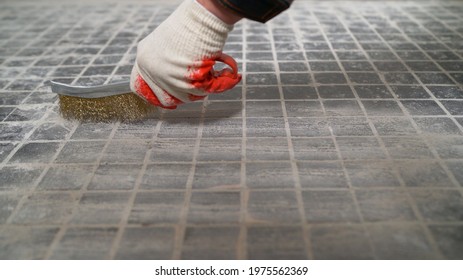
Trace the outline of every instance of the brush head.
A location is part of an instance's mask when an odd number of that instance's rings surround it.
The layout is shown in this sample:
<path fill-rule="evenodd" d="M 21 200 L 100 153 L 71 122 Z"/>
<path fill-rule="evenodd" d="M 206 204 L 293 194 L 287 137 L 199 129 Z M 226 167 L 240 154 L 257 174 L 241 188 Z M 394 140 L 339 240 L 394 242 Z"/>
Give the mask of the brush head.
<path fill-rule="evenodd" d="M 63 95 L 59 95 L 59 101 L 60 113 L 65 119 L 76 120 L 83 122 L 111 122 L 115 121 L 128 122 L 134 122 L 154 115 L 157 111 L 155 106 L 151 105 L 133 93 L 123 94 L 98 98 L 83 98 Z"/>

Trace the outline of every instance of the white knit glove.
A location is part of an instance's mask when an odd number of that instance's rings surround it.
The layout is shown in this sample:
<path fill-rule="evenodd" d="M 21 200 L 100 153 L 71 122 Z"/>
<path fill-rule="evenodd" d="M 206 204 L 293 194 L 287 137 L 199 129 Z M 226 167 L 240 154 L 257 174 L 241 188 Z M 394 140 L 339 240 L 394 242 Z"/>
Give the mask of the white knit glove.
<path fill-rule="evenodd" d="M 131 74 L 131 90 L 155 106 L 171 109 L 175 109 L 177 105 L 205 98 L 208 94 L 219 93 L 232 88 L 242 79 L 238 73 L 236 63 L 232 58 L 222 53 L 223 48 L 229 32 L 233 29 L 233 25 L 228 25 L 207 10 L 200 4 L 193 0 L 185 0 L 173 13 L 150 34 L 138 44 L 136 61 Z M 221 61 L 232 67 L 217 72 L 212 68 L 217 61 Z"/>

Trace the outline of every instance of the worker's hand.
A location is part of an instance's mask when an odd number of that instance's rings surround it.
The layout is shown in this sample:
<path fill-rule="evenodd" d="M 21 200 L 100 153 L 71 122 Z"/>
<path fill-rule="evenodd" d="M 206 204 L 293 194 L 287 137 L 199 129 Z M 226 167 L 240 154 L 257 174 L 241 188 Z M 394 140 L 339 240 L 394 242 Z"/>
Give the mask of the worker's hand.
<path fill-rule="evenodd" d="M 136 62 L 131 73 L 131 89 L 150 103 L 165 108 L 174 109 L 180 104 L 205 98 L 209 94 L 219 93 L 234 87 L 242 79 L 237 70 L 236 62 L 230 57 L 222 53 L 223 48 L 228 34 L 232 29 L 234 25 L 228 25 L 207 10 L 194 0 L 185 0 L 164 22 L 138 44 Z M 231 69 L 227 68 L 221 71 L 215 71 L 213 67 L 217 60 L 229 65 Z"/>

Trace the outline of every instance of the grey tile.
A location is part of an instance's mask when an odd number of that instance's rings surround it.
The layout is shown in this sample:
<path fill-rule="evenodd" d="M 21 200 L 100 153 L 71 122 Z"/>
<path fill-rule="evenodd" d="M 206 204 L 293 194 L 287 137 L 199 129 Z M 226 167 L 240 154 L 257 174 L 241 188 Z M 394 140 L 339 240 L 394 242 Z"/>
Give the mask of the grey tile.
<path fill-rule="evenodd" d="M 174 237 L 175 233 L 173 228 L 162 227 L 158 228 L 145 227 L 141 228 L 133 228 L 129 227 L 126 228 L 121 240 L 118 251 L 115 258 L 118 259 L 135 260 L 139 260 L 143 259 L 148 260 L 167 260 L 172 258 L 172 252 L 174 244 Z"/>
<path fill-rule="evenodd" d="M 431 144 L 436 150 L 441 158 L 448 159 L 460 159 L 463 155 L 463 149 L 462 151 L 463 144 L 463 140 L 459 137 L 440 137 L 436 136 L 436 137 L 431 138 Z"/>
<path fill-rule="evenodd" d="M 117 232 L 117 228 L 69 228 L 66 232 L 63 237 L 54 249 L 50 259 L 70 259 L 79 260 L 88 259 L 86 260 L 95 259 L 107 259 L 111 248 L 112 242 L 115 237 Z"/>
<path fill-rule="evenodd" d="M 463 256 L 463 235 L 462 237 L 463 227 L 460 225 L 452 226 L 448 226 L 444 225 L 440 226 L 436 225 L 436 226 L 431 225 L 429 227 L 439 248 L 443 254 L 446 259 L 462 260 Z"/>
<path fill-rule="evenodd" d="M 0 105 L 17 105 L 23 102 L 31 93 L 29 92 L 21 92 L 5 91 L 7 92 L 2 91 L 2 98 L 0 101 Z M 0 80 L 0 89 L 3 87 L 1 86 L 4 81 Z"/>
<path fill-rule="evenodd" d="M 105 142 L 97 141 L 78 141 L 74 142 L 67 142 L 55 160 L 55 162 L 60 163 L 94 163 L 98 158 L 105 145 Z"/>
<path fill-rule="evenodd" d="M 241 170 L 241 163 L 198 163 L 196 165 L 195 172 L 192 185 L 194 189 L 213 189 L 232 188 L 236 188 L 241 182 L 241 178 L 240 174 Z"/>
<path fill-rule="evenodd" d="M 393 101 L 387 101 L 379 100 L 369 101 L 363 100 L 362 103 L 366 111 L 367 115 L 372 116 L 400 116 L 404 115 L 404 114 L 397 102 Z"/>
<path fill-rule="evenodd" d="M 386 82 L 390 84 L 403 85 L 414 85 L 418 84 L 418 82 L 411 73 L 405 72 L 387 72 L 383 74 Z"/>
<path fill-rule="evenodd" d="M 349 51 L 336 51 L 336 54 L 340 60 L 367 60 L 367 59 L 363 53 L 364 52 L 358 51 L 353 51 L 347 50 Z"/>
<path fill-rule="evenodd" d="M 337 225 L 333 226 L 315 225 L 310 228 L 310 236 L 314 258 L 324 260 L 343 260 L 341 259 L 352 260 L 357 259 L 362 260 L 373 259 L 373 253 L 371 247 L 369 246 L 367 233 L 360 227 L 349 225 Z"/>
<path fill-rule="evenodd" d="M 303 188 L 333 188 L 340 189 L 348 187 L 348 183 L 341 164 L 338 162 L 319 161 L 321 162 L 297 162 L 297 164 L 301 186 Z"/>
<path fill-rule="evenodd" d="M 304 52 L 292 51 L 290 52 L 279 52 L 277 53 L 277 57 L 278 61 L 302 61 L 305 59 L 303 53 Z"/>
<path fill-rule="evenodd" d="M 30 139 L 33 140 L 64 140 L 66 136 L 70 133 L 70 132 L 72 128 L 73 127 L 66 124 L 56 123 L 44 123 L 37 128 L 31 136 Z"/>
<path fill-rule="evenodd" d="M 318 61 L 314 61 L 309 63 L 310 65 L 310 70 L 316 72 L 337 72 L 341 71 L 341 70 L 337 62 L 333 62 L 325 61 L 322 62 Z M 281 66 L 280 69 L 281 71 Z"/>
<path fill-rule="evenodd" d="M 46 256 L 47 251 L 59 229 L 55 227 L 42 227 L 23 226 L 19 227 L 12 227 L 3 229 L 0 232 L 0 259 L 6 259 L 17 260 L 21 259 L 25 260 L 34 259 L 42 259 Z"/>
<path fill-rule="evenodd" d="M 363 219 L 367 222 L 385 222 L 408 221 L 415 221 L 416 218 L 411 205 L 407 200 L 407 196 L 405 192 L 401 190 L 391 189 L 393 190 L 357 190 L 355 193 Z"/>
<path fill-rule="evenodd" d="M 83 165 L 77 166 L 68 166 L 65 165 L 61 166 L 51 167 L 43 177 L 38 185 L 38 190 L 78 190 L 82 188 L 87 185 L 93 173 L 93 166 L 87 166 Z"/>
<path fill-rule="evenodd" d="M 382 80 L 380 78 L 378 74 L 371 72 L 347 72 L 347 75 L 350 81 L 355 84 L 382 84 Z"/>
<path fill-rule="evenodd" d="M 313 117 L 322 116 L 324 113 L 321 105 L 319 101 L 307 101 L 303 100 L 305 101 L 285 101 L 285 103 L 286 113 L 288 117 Z"/>
<path fill-rule="evenodd" d="M 310 76 L 309 73 L 280 73 L 280 81 L 282 85 L 307 85 L 311 83 L 312 81 Z"/>
<path fill-rule="evenodd" d="M 32 224 L 50 225 L 63 223 L 71 213 L 74 204 L 77 199 L 68 193 L 56 193 L 46 194 L 38 193 L 30 195 L 22 206 L 11 219 L 11 223 L 17 224 L 34 225 Z"/>
<path fill-rule="evenodd" d="M 302 197 L 305 213 L 306 221 L 311 224 L 324 223 L 360 223 L 360 218 L 355 205 L 353 197 L 349 191 L 337 190 L 322 191 L 317 190 L 317 191 L 302 191 Z"/>
<path fill-rule="evenodd" d="M 320 86 L 319 88 L 318 86 L 318 91 L 321 98 L 327 99 L 346 98 L 354 98 L 354 94 L 349 86 Z"/>
<path fill-rule="evenodd" d="M 14 110 L 15 110 L 16 107 L 12 107 L 14 106 L 10 107 L 0 107 L 0 121 L 2 121 Z"/>
<path fill-rule="evenodd" d="M 243 120 L 238 118 L 231 118 L 227 119 L 227 118 L 222 119 L 214 118 L 209 118 L 204 120 L 202 135 L 202 138 L 222 138 L 224 137 L 229 138 L 233 138 L 242 137 L 243 132 L 242 131 L 243 124 Z"/>
<path fill-rule="evenodd" d="M 420 86 L 402 86 L 396 85 L 398 86 L 391 86 L 391 88 L 396 95 L 399 99 L 428 99 L 431 97 L 430 96 L 424 88 Z"/>
<path fill-rule="evenodd" d="M 396 117 L 374 117 L 370 119 L 379 135 L 382 136 L 402 136 L 416 134 L 416 131 L 413 126 L 411 122 L 408 118 Z"/>
<path fill-rule="evenodd" d="M 272 52 L 269 52 L 264 51 L 260 52 L 246 52 L 246 54 L 245 56 L 247 60 L 252 61 L 272 61 L 274 60 Z"/>
<path fill-rule="evenodd" d="M 290 162 L 284 161 L 279 162 L 254 162 L 246 163 L 246 184 L 249 188 L 264 189 L 276 188 L 277 189 L 290 188 L 294 188 L 294 181 L 292 168 Z"/>
<path fill-rule="evenodd" d="M 343 160 L 349 160 L 374 159 L 385 159 L 386 155 L 380 146 L 378 140 L 373 137 L 337 137 L 336 141 Z"/>
<path fill-rule="evenodd" d="M 331 138 L 292 138 L 292 141 L 294 153 L 294 157 L 298 160 L 334 160 L 338 159 L 338 155 L 335 144 Z"/>
<path fill-rule="evenodd" d="M 63 67 L 59 67 L 54 70 L 50 75 L 53 77 L 73 77 L 77 76 L 81 73 L 84 68 L 83 66 L 67 66 Z"/>
<path fill-rule="evenodd" d="M 368 122 L 366 118 L 361 117 L 349 116 L 343 117 L 333 117 L 329 119 L 329 123 L 334 135 L 337 136 L 372 136 L 373 133 Z"/>
<path fill-rule="evenodd" d="M 0 222 L 1 224 L 5 224 L 9 217 L 11 215 L 18 204 L 19 200 L 20 200 L 21 196 L 17 194 L 0 193 Z"/>
<path fill-rule="evenodd" d="M 241 156 L 242 144 L 239 139 L 202 139 L 200 143 L 199 152 L 197 156 L 197 161 L 241 161 Z"/>
<path fill-rule="evenodd" d="M 369 57 L 373 60 L 387 60 L 385 61 L 395 60 L 397 59 L 393 52 L 387 51 L 368 51 L 367 53 Z"/>
<path fill-rule="evenodd" d="M 78 205 L 73 212 L 73 215 L 70 221 L 71 224 L 87 224 L 91 225 L 98 224 L 102 224 L 109 225 L 107 224 L 118 225 L 122 218 L 123 212 L 129 199 L 129 193 L 122 193 L 100 192 L 96 193 L 90 192 L 92 193 L 84 193 Z"/>
<path fill-rule="evenodd" d="M 407 71 L 407 69 L 401 62 L 397 61 L 375 61 L 374 64 L 376 68 L 380 71 L 387 72 L 396 72 Z"/>
<path fill-rule="evenodd" d="M 279 227 L 249 227 L 247 230 L 247 255 L 248 259 L 261 260 L 266 259 L 270 260 L 285 259 L 287 260 L 292 259 L 306 259 L 307 257 L 304 246 L 303 247 L 304 241 L 302 231 L 299 227 L 285 227 L 281 226 Z"/>
<path fill-rule="evenodd" d="M 345 100 L 324 100 L 323 103 L 324 109 L 325 107 L 325 112 L 327 116 L 363 116 L 364 114 L 361 109 L 357 101 Z"/>
<path fill-rule="evenodd" d="M 378 85 L 361 85 L 359 86 L 354 86 L 355 90 L 360 98 L 374 99 L 383 98 L 393 98 L 392 94 L 391 94 L 386 86 Z"/>
<path fill-rule="evenodd" d="M 225 102 L 213 102 L 206 105 L 206 111 L 204 115 L 207 118 L 226 118 L 241 117 L 242 115 L 243 106 L 242 102 L 227 101 Z M 195 112 L 191 117 L 196 117 L 201 114 Z M 200 104 L 199 102 L 195 104 Z"/>
<path fill-rule="evenodd" d="M 421 161 L 410 163 L 404 162 L 396 163 L 398 169 L 400 174 L 404 181 L 406 186 L 415 187 L 442 187 L 446 188 L 454 186 L 452 182 L 448 176 L 445 171 L 438 163 L 434 162 Z"/>
<path fill-rule="evenodd" d="M 439 69 L 436 64 L 430 61 L 410 61 L 406 62 L 407 66 L 410 67 L 411 70 L 416 71 L 439 71 Z"/>
<path fill-rule="evenodd" d="M 247 138 L 246 145 L 246 158 L 251 161 L 258 160 L 289 160 L 289 151 L 288 142 L 286 138 L 277 138 Z"/>
<path fill-rule="evenodd" d="M 324 118 L 289 118 L 288 120 L 290 132 L 292 137 L 322 137 L 331 136 L 330 127 L 328 120 Z"/>
<path fill-rule="evenodd" d="M 272 46 L 270 43 L 262 42 L 247 42 L 246 46 L 244 47 L 249 51 L 258 51 L 267 53 L 272 50 Z M 253 53 L 249 52 L 248 55 L 260 54 L 258 53 L 260 52 Z M 271 59 L 269 60 L 274 60 L 272 59 Z"/>
<path fill-rule="evenodd" d="M 441 101 L 442 104 L 451 115 L 463 115 L 463 110 L 462 108 L 463 102 L 460 100 L 456 101 Z"/>
<path fill-rule="evenodd" d="M 185 164 L 168 163 L 164 164 L 149 164 L 146 168 L 146 170 L 141 180 L 140 187 L 142 189 L 185 189 L 188 179 L 191 168 L 191 164 Z"/>
<path fill-rule="evenodd" d="M 16 147 L 16 143 L 0 143 L 0 162 L 7 158 L 11 151 Z"/>
<path fill-rule="evenodd" d="M 98 167 L 87 188 L 90 190 L 130 190 L 134 188 L 139 173 L 141 169 L 141 165 L 119 164 L 115 164 L 107 165 L 103 164 Z"/>
<path fill-rule="evenodd" d="M 0 131 L 2 131 L 1 135 L 0 136 L 0 141 L 20 141 L 24 139 L 27 135 L 33 128 L 33 124 L 21 124 L 13 123 L 15 124 L 5 123 L 0 123 Z"/>
<path fill-rule="evenodd" d="M 352 186 L 355 187 L 369 188 L 374 187 L 396 187 L 400 186 L 400 182 L 395 174 L 393 167 L 391 164 L 385 161 L 354 161 L 350 162 L 346 162 L 345 165 L 346 171 L 350 179 Z"/>
<path fill-rule="evenodd" d="M 191 197 L 189 210 L 188 214 L 187 223 L 194 225 L 201 224 L 235 224 L 239 222 L 240 216 L 240 192 L 227 192 L 219 191 L 217 192 L 193 192 Z"/>
<path fill-rule="evenodd" d="M 453 174 L 453 175 L 459 183 L 461 187 L 462 185 L 463 187 L 463 173 L 460 171 L 463 170 L 463 162 L 459 162 L 461 161 L 457 162 L 447 162 L 447 165 L 450 170 Z"/>
<path fill-rule="evenodd" d="M 173 118 L 167 120 L 162 123 L 158 136 L 158 137 L 163 138 L 196 138 L 199 122 L 199 118 L 192 118 L 188 119 L 178 118 Z"/>
<path fill-rule="evenodd" d="M 450 76 L 459 84 L 463 84 L 463 74 L 460 73 L 460 72 L 456 72 L 454 73 L 450 73 Z"/>
<path fill-rule="evenodd" d="M 413 259 L 432 259 L 436 258 L 436 254 L 427 240 L 425 235 L 420 227 L 416 225 L 385 225 L 379 224 L 366 227 L 371 238 L 375 254 L 375 259 L 392 259 L 396 260 Z"/>
<path fill-rule="evenodd" d="M 53 157 L 56 153 L 59 147 L 60 143 L 27 143 L 20 147 L 9 161 L 11 163 L 47 163 L 51 161 Z"/>
<path fill-rule="evenodd" d="M 405 137 L 383 137 L 382 140 L 391 157 L 394 159 L 432 159 L 433 155 L 431 151 L 428 146 L 421 138 L 412 136 L 407 136 Z"/>
<path fill-rule="evenodd" d="M 236 247 L 238 243 L 239 233 L 239 228 L 233 227 L 203 227 L 199 228 L 193 227 L 187 227 L 183 243 L 182 252 L 182 259 L 187 259 L 198 260 L 202 259 L 207 260 L 227 260 L 236 259 L 237 257 Z"/>
<path fill-rule="evenodd" d="M 270 62 L 249 62 L 247 63 L 246 64 L 246 71 L 249 72 L 271 72 L 275 71 L 275 68 L 274 63 Z"/>
<path fill-rule="evenodd" d="M 346 71 L 372 71 L 374 70 L 370 62 L 368 61 L 359 61 L 353 60 L 355 61 L 343 61 L 341 62 L 343 67 Z"/>
<path fill-rule="evenodd" d="M 100 162 L 107 163 L 143 163 L 146 154 L 149 146 L 149 142 L 145 141 L 125 141 L 113 140 L 108 144 L 102 157 Z"/>
<path fill-rule="evenodd" d="M 25 190 L 33 188 L 36 184 L 36 182 L 44 169 L 41 167 L 27 167 L 11 166 L 7 166 L 0 169 L 0 190 L 15 190 L 13 191 Z"/>
<path fill-rule="evenodd" d="M 445 115 L 445 113 L 442 109 L 435 101 L 427 100 L 406 100 L 408 101 L 402 100 L 401 102 L 407 110 L 411 115 Z"/>
<path fill-rule="evenodd" d="M 278 87 L 274 86 L 260 86 L 258 87 L 247 87 L 246 94 L 247 101 L 248 100 L 252 100 L 271 99 L 280 99 L 280 95 Z"/>
<path fill-rule="evenodd" d="M 309 70 L 307 64 L 303 62 L 279 62 L 278 65 L 279 65 L 279 69 L 280 71 L 289 72 L 306 72 Z M 249 63 L 246 66 L 249 67 Z M 249 71 L 248 68 L 247 69 L 247 71 Z"/>
<path fill-rule="evenodd" d="M 316 82 L 322 84 L 347 84 L 347 81 L 343 73 L 335 73 L 337 72 L 330 73 L 326 73 L 320 72 L 322 73 L 314 73 L 314 77 Z"/>
<path fill-rule="evenodd" d="M 330 51 L 308 51 L 310 52 L 306 52 L 306 56 L 309 61 L 312 60 L 335 60 L 335 58 L 332 52 Z"/>
<path fill-rule="evenodd" d="M 456 190 L 415 190 L 413 191 L 409 191 L 415 201 L 420 212 L 426 221 L 463 221 L 463 198 L 460 192 Z"/>
<path fill-rule="evenodd" d="M 259 223 L 283 223 L 298 224 L 300 220 L 299 210 L 297 204 L 296 193 L 293 191 L 251 191 L 249 194 L 247 210 L 247 217 L 248 221 L 254 224 Z"/>
<path fill-rule="evenodd" d="M 246 83 L 249 85 L 266 85 L 264 86 L 271 85 L 277 85 L 277 78 L 275 74 L 274 73 L 270 73 L 262 74 L 261 73 L 257 74 L 252 73 L 246 75 Z"/>
<path fill-rule="evenodd" d="M 128 222 L 131 224 L 151 225 L 165 223 L 178 223 L 184 202 L 184 193 L 180 192 L 139 192 L 136 196 L 133 206 L 131 210 Z"/>
<path fill-rule="evenodd" d="M 423 117 L 421 118 L 415 118 L 414 120 L 419 128 L 425 134 L 439 136 L 447 135 L 450 136 L 463 135 L 462 131 L 458 127 L 450 118 L 442 117 Z"/>
<path fill-rule="evenodd" d="M 157 121 L 150 119 L 145 120 L 147 121 L 137 122 L 139 123 L 121 124 L 119 125 L 114 135 L 113 139 L 149 139 L 153 137 L 154 133 L 154 128 L 156 127 Z"/>
<path fill-rule="evenodd" d="M 318 97 L 314 87 L 308 86 L 283 86 L 283 95 L 286 100 L 299 99 L 317 99 Z"/>
<path fill-rule="evenodd" d="M 247 137 L 286 137 L 285 124 L 283 118 L 248 118 L 246 121 L 246 133 Z"/>
<path fill-rule="evenodd" d="M 81 123 L 77 128 L 71 137 L 71 139 L 86 139 L 84 140 L 93 139 L 107 139 L 109 136 L 112 130 L 112 126 L 105 124 L 83 123 Z"/>
<path fill-rule="evenodd" d="M 283 117 L 282 106 L 282 105 L 280 101 L 247 101 L 246 104 L 246 117 L 272 117 L 279 118 Z"/>
<path fill-rule="evenodd" d="M 443 99 L 462 99 L 463 97 L 463 90 L 456 86 L 427 86 L 427 87 L 436 98 Z"/>
<path fill-rule="evenodd" d="M 455 84 L 448 75 L 438 72 L 418 72 L 414 73 L 416 74 L 423 84 L 434 84 L 451 85 Z"/>

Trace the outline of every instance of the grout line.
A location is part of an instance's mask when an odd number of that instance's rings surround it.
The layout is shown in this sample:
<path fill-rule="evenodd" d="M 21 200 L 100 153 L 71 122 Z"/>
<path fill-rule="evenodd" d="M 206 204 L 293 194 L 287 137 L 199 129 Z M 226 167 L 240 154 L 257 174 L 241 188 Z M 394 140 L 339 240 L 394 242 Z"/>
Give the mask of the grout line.
<path fill-rule="evenodd" d="M 147 167 L 149 163 L 149 159 L 151 155 L 152 150 L 152 146 L 156 140 L 159 133 L 162 122 L 162 120 L 159 120 L 156 125 L 154 129 L 153 136 L 150 140 L 148 145 L 150 147 L 145 154 L 145 155 L 141 169 L 138 174 L 135 184 L 134 189 L 128 191 L 130 194 L 129 200 L 126 206 L 119 224 L 118 230 L 112 244 L 111 249 L 108 255 L 108 259 L 115 259 L 123 236 L 126 229 L 128 225 L 131 212 L 134 206 L 136 197 L 139 192 L 141 183 Z"/>
<path fill-rule="evenodd" d="M 301 229 L 302 231 L 304 243 L 304 248 L 306 255 L 309 259 L 314 259 L 310 237 L 310 226 L 307 222 L 302 194 L 302 190 L 298 167 L 296 162 L 294 148 L 292 144 L 290 128 L 289 129 L 288 115 L 286 109 L 285 102 L 280 75 L 279 67 L 272 26 L 267 25 L 267 29 L 269 33 L 272 51 L 274 58 L 275 73 L 277 81 L 280 100 L 285 127 L 286 138 L 288 146 L 288 150 L 290 159 L 292 174 L 294 181 L 294 191 L 296 198 L 299 215 Z"/>
<path fill-rule="evenodd" d="M 88 181 L 80 191 L 78 192 L 76 200 L 72 208 L 72 212 L 68 216 L 65 222 L 61 225 L 60 229 L 54 238 L 45 255 L 45 259 L 49 259 L 52 255 L 55 249 L 61 241 L 69 227 L 69 223 L 74 215 L 75 211 L 77 211 L 80 201 L 84 194 L 87 190 L 89 184 L 95 175 L 96 172 L 101 163 L 101 161 L 119 126 L 120 122 L 115 123 L 111 124 L 112 128 L 111 132 L 108 138 L 105 142 L 105 144 L 96 161 L 93 168 L 92 172 L 92 176 L 89 177 Z M 127 23 L 130 18 L 129 16 L 125 21 L 119 28 L 120 31 L 123 26 Z M 75 83 L 82 75 L 77 75 L 74 80 Z M 115 32 L 112 36 L 110 40 L 116 36 L 117 32 Z M 103 46 L 99 53 L 105 48 Z M 57 152 L 56 157 L 59 156 Z M 68 135 L 71 137 L 71 134 Z"/>
<path fill-rule="evenodd" d="M 237 245 L 237 259 L 243 260 L 248 258 L 247 249 L 247 223 L 248 217 L 247 213 L 248 211 L 247 207 L 249 199 L 249 189 L 247 186 L 246 175 L 247 153 L 246 155 L 247 147 L 247 122 L 246 113 L 247 91 L 247 62 L 244 58 L 241 66 L 243 67 L 242 72 L 242 101 L 241 99 L 242 112 L 241 116 L 242 120 L 242 128 L 241 151 L 241 166 L 240 175 L 241 179 L 240 188 L 240 228 Z M 242 20 L 242 35 L 243 40 L 242 45 L 243 57 L 245 56 L 245 50 L 247 46 L 247 31 L 246 31 L 248 20 Z"/>
<path fill-rule="evenodd" d="M 406 187 L 403 179 L 397 167 L 394 163 L 393 166 L 394 170 L 400 181 L 401 189 L 405 192 L 407 200 L 411 207 L 416 218 L 417 218 L 426 238 L 439 259 L 443 259 L 443 255 L 440 250 L 434 237 L 427 226 L 424 218 L 421 214 L 415 201 Z M 363 21 L 367 24 L 382 41 L 395 56 L 404 64 L 407 69 L 414 77 L 419 82 L 421 86 L 425 87 L 414 73 L 403 61 L 397 54 L 384 39 L 371 25 L 369 21 L 362 16 Z M 420 130 L 414 121 L 412 116 L 408 112 L 398 99 L 396 95 L 392 90 L 389 85 L 385 81 L 385 84 L 388 89 L 393 95 L 402 111 L 404 112 L 405 116 L 407 116 L 412 124 L 415 130 L 419 132 Z M 424 137 L 421 137 L 435 157 L 437 154 L 431 147 Z M 386 148 L 386 156 L 394 162 L 394 160 Z M 373 65 L 375 71 L 379 72 L 374 64 Z M 382 79 L 384 78 L 381 74 L 380 77 Z"/>
<path fill-rule="evenodd" d="M 375 246 L 373 246 L 373 242 L 370 233 L 367 228 L 365 222 L 359 203 L 357 199 L 355 191 L 353 188 L 352 182 L 346 167 L 345 161 L 343 159 L 337 139 L 331 126 L 330 127 L 330 131 L 332 140 L 336 148 L 337 153 L 338 157 L 341 161 L 342 169 L 348 184 L 348 190 L 353 201 L 355 206 L 355 211 L 359 218 L 362 225 L 362 229 L 367 237 L 367 242 L 370 249 L 374 259 L 377 255 Z M 321 33 L 329 47 L 330 50 L 334 57 L 336 62 L 340 68 L 343 75 L 348 83 L 349 88 L 351 89 L 354 95 L 355 99 L 357 103 L 361 109 L 364 116 L 358 116 L 361 117 L 365 117 L 368 122 L 371 130 L 372 126 L 369 120 L 365 109 L 360 101 L 357 93 L 345 71 L 340 59 L 334 49 L 331 43 L 322 27 L 319 17 L 315 16 L 318 27 L 320 29 Z M 326 116 L 326 112 L 324 108 L 324 112 Z"/>
<path fill-rule="evenodd" d="M 193 149 L 192 165 L 190 171 L 187 181 L 184 200 L 180 215 L 179 216 L 179 221 L 176 228 L 174 240 L 174 246 L 172 255 L 172 259 L 177 260 L 182 259 L 182 252 L 184 243 L 186 236 L 186 229 L 188 225 L 188 215 L 191 202 L 192 193 L 193 189 L 194 177 L 196 169 L 196 166 L 198 162 L 197 158 L 199 154 L 200 144 L 201 139 L 204 125 L 204 116 L 206 112 L 207 103 L 207 99 L 206 97 L 202 103 L 203 105 L 201 114 L 198 126 L 196 140 Z"/>
<path fill-rule="evenodd" d="M 161 118 L 156 124 L 154 128 L 153 135 L 148 143 L 149 148 L 146 152 L 141 169 L 138 174 L 134 187 L 130 192 L 131 195 L 122 215 L 116 235 L 113 240 L 110 250 L 108 254 L 108 259 L 115 259 L 123 236 L 126 228 L 127 228 L 131 212 L 134 206 L 135 200 L 139 191 L 142 180 L 147 168 L 151 154 L 152 150 L 152 146 L 156 140 L 158 136 L 162 122 Z M 147 28 L 149 24 L 157 15 L 159 11 L 157 8 L 152 14 L 150 19 L 145 22 L 144 28 Z M 143 35 L 139 34 L 138 36 L 133 39 L 133 43 L 130 45 L 132 46 L 136 45 L 138 40 Z M 117 67 L 114 68 L 112 73 L 106 81 L 110 81 L 114 76 L 116 72 Z M 123 28 L 131 19 L 130 15 L 122 26 L 121 26 L 119 30 L 123 30 Z M 123 56 L 127 56 L 130 51 L 131 47 L 129 47 L 126 52 Z M 114 38 L 117 36 L 113 35 L 112 39 L 109 39 L 107 44 Z M 131 15 L 135 14 L 134 10 Z M 115 130 L 112 135 L 114 136 Z M 117 32 L 113 33 L 117 35 Z M 99 51 L 101 52 L 104 48 Z M 109 138 L 113 139 L 113 137 Z"/>

